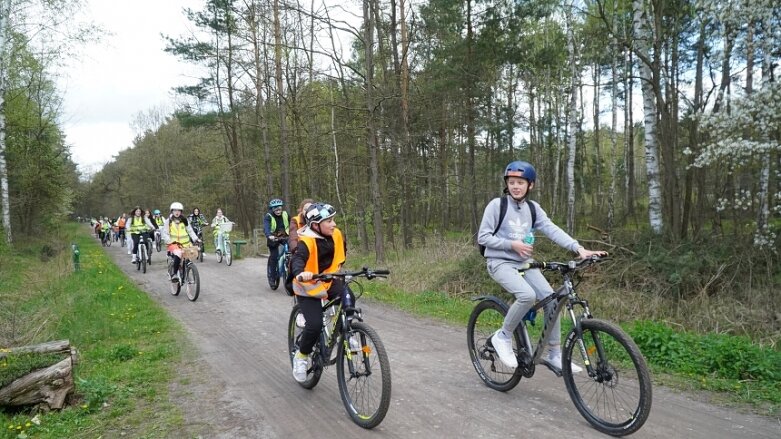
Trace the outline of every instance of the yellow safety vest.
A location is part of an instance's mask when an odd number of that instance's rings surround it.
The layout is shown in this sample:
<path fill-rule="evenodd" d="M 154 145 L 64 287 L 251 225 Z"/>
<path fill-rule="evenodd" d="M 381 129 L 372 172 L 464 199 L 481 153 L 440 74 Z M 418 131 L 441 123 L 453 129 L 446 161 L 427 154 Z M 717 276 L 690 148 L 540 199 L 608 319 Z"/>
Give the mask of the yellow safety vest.
<path fill-rule="evenodd" d="M 131 224 L 130 229 L 131 234 L 139 234 L 143 233 L 147 231 L 147 226 L 145 222 L 143 217 L 137 217 L 133 216 L 131 220 Z"/>
<path fill-rule="evenodd" d="M 188 233 L 185 225 L 183 221 L 177 222 L 172 219 L 169 223 L 170 242 L 176 242 L 184 246 L 190 244 L 190 237 Z"/>

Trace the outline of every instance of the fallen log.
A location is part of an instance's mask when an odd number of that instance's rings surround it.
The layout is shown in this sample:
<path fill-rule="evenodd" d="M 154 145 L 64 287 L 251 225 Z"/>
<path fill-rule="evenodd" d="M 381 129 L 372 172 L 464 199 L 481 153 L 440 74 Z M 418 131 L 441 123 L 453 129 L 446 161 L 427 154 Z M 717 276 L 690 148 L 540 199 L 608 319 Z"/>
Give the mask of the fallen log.
<path fill-rule="evenodd" d="M 36 345 L 12 348 L 0 353 L 0 360 L 15 355 L 32 353 L 37 354 L 64 353 L 68 356 L 57 363 L 45 368 L 33 371 L 21 377 L 16 379 L 0 389 L 0 406 L 21 406 L 38 405 L 41 410 L 61 409 L 64 405 L 67 396 L 74 391 L 73 367 L 77 360 L 76 350 L 70 346 L 69 341 L 65 340 Z"/>

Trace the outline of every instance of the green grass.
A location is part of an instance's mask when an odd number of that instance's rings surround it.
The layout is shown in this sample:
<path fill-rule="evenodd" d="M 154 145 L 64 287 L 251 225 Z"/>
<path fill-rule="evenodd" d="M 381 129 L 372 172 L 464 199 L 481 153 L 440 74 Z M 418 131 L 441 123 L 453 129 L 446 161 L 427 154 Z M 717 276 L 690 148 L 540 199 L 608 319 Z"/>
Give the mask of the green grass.
<path fill-rule="evenodd" d="M 1 288 L 12 293 L 3 298 L 0 308 L 14 310 L 14 318 L 21 321 L 28 315 L 37 325 L 3 326 L 2 339 L 6 345 L 10 341 L 34 343 L 57 339 L 68 339 L 79 352 L 79 362 L 75 369 L 76 395 L 72 405 L 61 411 L 37 415 L 35 424 L 32 413 L 0 413 L 0 438 L 116 437 L 122 434 L 128 437 L 175 437 L 183 422 L 181 411 L 169 402 L 169 384 L 176 378 L 176 366 L 180 361 L 185 338 L 182 329 L 146 294 L 138 289 L 107 257 L 95 239 L 87 235 L 86 228 L 66 224 L 51 244 L 59 253 L 44 262 L 40 256 L 41 243 L 30 242 L 20 245 L 16 251 L 5 250 L 0 267 Z M 81 270 L 73 274 L 70 265 L 69 240 L 75 240 L 81 251 Z"/>
<path fill-rule="evenodd" d="M 696 298 L 699 302 L 671 302 L 646 293 L 611 287 L 602 279 L 616 268 L 605 265 L 596 272 L 590 273 L 580 290 L 581 296 L 590 300 L 592 313 L 597 317 L 619 323 L 635 340 L 649 363 L 656 382 L 690 390 L 718 392 L 713 399 L 726 404 L 748 404 L 753 411 L 776 417 L 781 414 L 781 354 L 772 342 L 778 338 L 772 335 L 770 343 L 762 345 L 746 337 L 712 331 L 683 330 L 679 323 L 675 329 L 666 323 L 676 312 L 688 308 L 689 313 L 710 313 L 714 304 L 722 306 L 732 303 L 714 297 Z M 488 276 L 483 259 L 477 254 L 477 250 L 463 240 L 438 241 L 436 246 L 389 254 L 386 266 L 393 273 L 387 281 L 363 282 L 366 297 L 418 315 L 432 317 L 464 328 L 474 305 L 470 297 L 490 294 L 499 296 L 508 302 L 512 299 Z M 561 259 L 563 253 L 544 241 L 536 250 L 540 260 Z M 372 255 L 352 253 L 348 261 L 350 267 L 375 266 Z M 532 340 L 536 343 L 541 324 L 531 330 Z M 572 325 L 566 317 L 561 324 L 565 333 Z M 560 279 L 550 277 L 554 288 Z M 680 314 L 682 320 L 697 314 Z M 697 320 L 690 327 L 699 329 Z M 626 265 L 624 259 L 617 262 Z"/>

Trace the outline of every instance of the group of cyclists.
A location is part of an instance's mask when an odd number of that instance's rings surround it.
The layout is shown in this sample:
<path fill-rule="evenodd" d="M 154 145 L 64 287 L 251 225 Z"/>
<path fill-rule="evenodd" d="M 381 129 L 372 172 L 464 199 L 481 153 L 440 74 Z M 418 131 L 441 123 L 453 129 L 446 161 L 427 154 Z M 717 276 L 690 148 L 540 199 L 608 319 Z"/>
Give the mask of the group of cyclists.
<path fill-rule="evenodd" d="M 183 216 L 184 206 L 179 202 L 174 202 L 170 205 L 168 217 L 164 217 L 159 209 L 145 210 L 138 206 L 134 207 L 129 213 L 123 213 L 114 220 L 104 216 L 90 221 L 96 234 L 103 243 L 107 240 L 121 241 L 123 246 L 128 237 L 128 255 L 131 255 L 131 263 L 137 263 L 139 245 L 150 245 L 154 243 L 165 244 L 168 254 L 173 257 L 173 271 L 170 278 L 174 282 L 178 281 L 178 268 L 181 261 L 182 248 L 202 243 L 203 239 L 203 229 L 207 226 L 211 226 L 214 230 L 215 249 L 221 249 L 223 245 L 223 234 L 220 226 L 231 222 L 223 213 L 222 209 L 218 207 L 216 215 L 210 224 L 206 218 L 196 206 L 188 216 Z M 147 256 L 146 264 L 151 264 L 151 257 Z M 148 256 L 152 253 L 147 251 Z"/>
<path fill-rule="evenodd" d="M 517 299 L 509 309 L 502 326 L 490 337 L 499 359 L 509 367 L 517 367 L 512 345 L 512 332 L 536 300 L 551 294 L 553 290 L 539 270 L 527 270 L 524 276 L 518 276 L 518 268 L 532 259 L 535 230 L 541 232 L 556 243 L 584 258 L 606 253 L 586 249 L 551 221 L 539 204 L 528 199 L 537 179 L 535 168 L 526 161 L 513 161 L 504 168 L 504 191 L 502 196 L 491 201 L 486 207 L 477 237 L 478 243 L 483 246 L 487 269 L 491 277 Z M 285 287 L 295 296 L 305 318 L 305 324 L 300 344 L 293 357 L 292 372 L 295 381 L 302 382 L 306 380 L 310 354 L 323 326 L 321 299 L 350 293 L 335 276 L 328 281 L 317 278 L 318 274 L 336 273 L 346 261 L 346 242 L 334 219 L 336 211 L 330 204 L 307 199 L 302 201 L 293 217 L 288 214 L 283 200 L 275 198 L 268 202 L 263 224 L 270 256 L 269 274 L 275 276 L 281 243 L 288 242 L 291 255 Z M 114 226 L 119 233 L 129 234 L 133 245 L 128 251 L 135 261 L 140 240 L 152 231 L 160 230 L 168 251 L 174 258 L 174 273 L 178 272 L 183 247 L 202 242 L 202 228 L 209 223 L 197 207 L 185 218 L 182 203 L 173 202 L 167 219 L 162 217 L 159 210 L 152 212 L 137 207 L 112 222 L 106 218 L 95 222 L 95 231 L 102 237 Z M 561 369 L 560 324 L 557 318 L 545 361 L 556 369 Z M 213 227 L 229 221 L 218 208 L 217 214 L 211 223 Z M 219 249 L 218 235 L 215 231 L 215 246 Z M 581 371 L 579 366 L 572 364 L 573 372 Z M 554 312 L 546 307 L 545 313 Z"/>

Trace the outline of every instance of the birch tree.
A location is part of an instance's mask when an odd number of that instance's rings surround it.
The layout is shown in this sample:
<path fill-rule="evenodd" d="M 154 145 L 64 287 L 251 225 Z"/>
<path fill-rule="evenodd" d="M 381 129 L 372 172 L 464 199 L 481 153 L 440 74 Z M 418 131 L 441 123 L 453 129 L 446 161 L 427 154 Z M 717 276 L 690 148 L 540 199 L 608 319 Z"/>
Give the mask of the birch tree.
<path fill-rule="evenodd" d="M 633 21 L 635 52 L 639 59 L 639 76 L 641 84 L 644 114 L 644 129 L 646 170 L 648 189 L 648 207 L 649 221 L 652 231 L 656 234 L 663 233 L 662 196 L 660 181 L 658 143 L 658 111 L 654 86 L 654 67 L 658 75 L 658 66 L 653 66 L 650 44 L 654 30 L 649 23 L 648 16 L 650 6 L 643 0 L 633 0 Z"/>
<path fill-rule="evenodd" d="M 11 9 L 11 0 L 0 0 L 0 201 L 2 212 L 2 226 L 5 233 L 5 239 L 8 244 L 12 244 L 12 234 L 10 214 L 10 206 L 8 177 L 6 157 L 6 136 L 5 97 L 8 80 L 7 79 L 8 62 L 10 49 L 9 17 Z"/>

